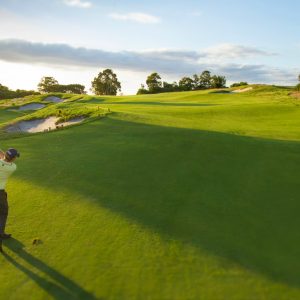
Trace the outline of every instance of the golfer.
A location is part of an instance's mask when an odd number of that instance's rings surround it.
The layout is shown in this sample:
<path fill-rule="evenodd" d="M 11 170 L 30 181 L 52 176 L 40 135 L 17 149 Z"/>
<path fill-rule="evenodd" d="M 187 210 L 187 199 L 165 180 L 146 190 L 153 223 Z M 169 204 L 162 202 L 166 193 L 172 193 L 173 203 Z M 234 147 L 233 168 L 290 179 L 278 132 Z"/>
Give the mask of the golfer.
<path fill-rule="evenodd" d="M 9 234 L 5 233 L 5 229 L 8 213 L 8 207 L 7 194 L 5 190 L 5 186 L 9 176 L 16 170 L 16 164 L 13 162 L 17 159 L 16 158 L 20 156 L 19 152 L 15 149 L 13 148 L 9 148 L 4 154 L 4 152 L 0 150 L 0 238 L 1 240 L 10 238 L 12 234 Z"/>

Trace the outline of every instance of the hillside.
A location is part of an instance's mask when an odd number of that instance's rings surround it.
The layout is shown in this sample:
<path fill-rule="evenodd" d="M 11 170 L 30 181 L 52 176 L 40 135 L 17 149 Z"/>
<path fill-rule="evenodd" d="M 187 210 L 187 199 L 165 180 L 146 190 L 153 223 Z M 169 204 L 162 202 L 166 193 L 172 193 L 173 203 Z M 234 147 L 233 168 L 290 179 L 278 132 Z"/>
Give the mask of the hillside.
<path fill-rule="evenodd" d="M 300 223 L 297 213 L 300 208 L 299 196 L 300 156 L 300 111 L 299 100 L 290 96 L 290 88 L 258 85 L 243 93 L 219 93 L 204 91 L 135 96 L 109 97 L 58 94 L 29 97 L 14 101 L 0 101 L 1 148 L 16 147 L 21 153 L 17 171 L 7 185 L 10 207 L 7 231 L 12 233 L 14 238 L 4 242 L 4 255 L 0 257 L 0 299 L 233 299 L 300 299 L 299 227 Z M 77 125 L 35 134 L 4 131 L 8 125 L 32 119 L 46 118 L 55 115 L 59 122 L 83 116 L 85 120 Z M 36 111 L 18 109 L 28 103 L 43 103 L 45 107 Z M 45 100 L 48 96 L 66 99 L 60 103 L 53 103 Z"/>

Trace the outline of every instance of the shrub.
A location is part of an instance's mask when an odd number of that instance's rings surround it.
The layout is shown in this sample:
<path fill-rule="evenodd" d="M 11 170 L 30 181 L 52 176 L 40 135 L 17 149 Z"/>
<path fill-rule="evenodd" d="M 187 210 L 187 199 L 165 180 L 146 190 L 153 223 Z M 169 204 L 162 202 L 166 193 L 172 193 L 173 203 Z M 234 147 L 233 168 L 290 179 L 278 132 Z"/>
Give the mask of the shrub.
<path fill-rule="evenodd" d="M 229 87 L 233 88 L 231 87 L 236 87 L 248 85 L 248 83 L 246 82 L 240 82 L 238 83 L 234 83 Z"/>

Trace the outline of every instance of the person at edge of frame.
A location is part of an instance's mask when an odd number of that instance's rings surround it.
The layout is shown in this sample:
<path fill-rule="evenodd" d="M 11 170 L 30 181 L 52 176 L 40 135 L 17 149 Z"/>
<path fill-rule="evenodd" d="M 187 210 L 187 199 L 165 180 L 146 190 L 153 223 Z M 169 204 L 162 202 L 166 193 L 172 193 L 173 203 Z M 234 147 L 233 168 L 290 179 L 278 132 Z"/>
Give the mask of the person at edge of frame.
<path fill-rule="evenodd" d="M 5 152 L 4 153 L 1 149 L 0 152 L 0 240 L 8 239 L 12 235 L 5 232 L 6 223 L 8 215 L 8 207 L 7 194 L 5 190 L 5 188 L 7 181 L 11 174 L 15 171 L 17 167 L 15 163 L 14 162 L 18 156 L 19 157 L 20 157 L 20 153 L 15 149 L 14 148 L 10 148 Z"/>

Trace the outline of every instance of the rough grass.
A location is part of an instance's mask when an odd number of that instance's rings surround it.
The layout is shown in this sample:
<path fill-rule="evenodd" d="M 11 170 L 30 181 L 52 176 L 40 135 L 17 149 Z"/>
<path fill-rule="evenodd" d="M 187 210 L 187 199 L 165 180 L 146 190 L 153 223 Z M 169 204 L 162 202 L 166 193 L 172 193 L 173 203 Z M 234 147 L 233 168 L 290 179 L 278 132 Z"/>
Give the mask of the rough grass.
<path fill-rule="evenodd" d="M 16 146 L 21 152 L 18 169 L 8 184 L 10 211 L 8 230 L 14 234 L 14 239 L 3 244 L 7 255 L 0 257 L 0 299 L 232 299 L 300 299 L 299 230 L 299 167 L 300 161 L 299 108 L 288 95 L 288 90 L 277 87 L 257 87 L 252 91 L 242 94 L 211 94 L 207 92 L 181 93 L 127 97 L 88 97 L 80 100 L 75 109 L 98 106 L 113 112 L 105 118 L 60 131 L 29 135 L 22 138 L 4 140 L 2 147 Z M 34 239 L 41 240 L 40 244 L 33 244 Z"/>

